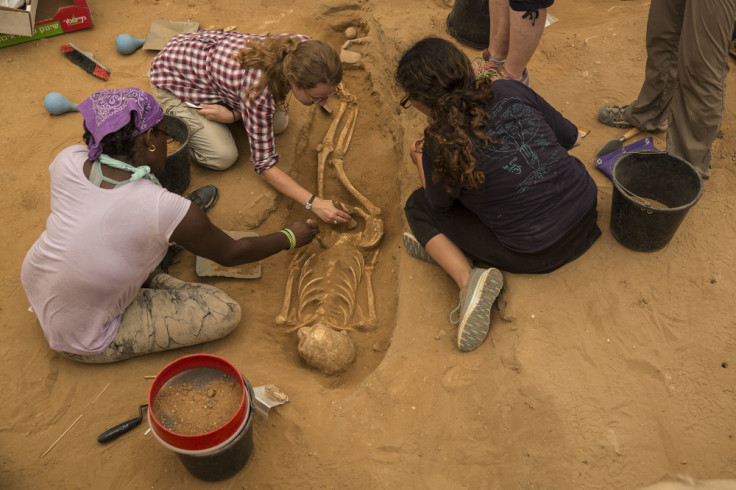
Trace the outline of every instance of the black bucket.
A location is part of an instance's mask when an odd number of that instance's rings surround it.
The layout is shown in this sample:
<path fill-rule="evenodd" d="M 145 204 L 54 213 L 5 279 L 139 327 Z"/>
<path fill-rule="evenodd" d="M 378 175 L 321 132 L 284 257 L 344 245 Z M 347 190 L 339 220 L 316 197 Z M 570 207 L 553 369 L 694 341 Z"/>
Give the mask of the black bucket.
<path fill-rule="evenodd" d="M 664 152 L 645 152 L 628 153 L 615 163 L 612 170 L 613 191 L 610 228 L 613 235 L 619 243 L 633 250 L 649 252 L 664 248 L 671 240 L 690 208 L 694 206 L 703 193 L 703 181 L 693 166 L 683 159 Z"/>
<path fill-rule="evenodd" d="M 483 49 L 488 47 L 490 31 L 490 25 L 489 4 L 488 0 L 456 0 L 450 13 L 447 18 L 447 26 L 449 31 L 452 36 L 462 43 L 477 49 Z"/>
<path fill-rule="evenodd" d="M 190 164 L 191 160 L 190 147 L 190 137 L 189 128 L 183 120 L 173 115 L 164 115 L 167 127 L 166 132 L 178 142 L 181 143 L 181 147 L 167 155 L 166 165 L 162 176 L 158 176 L 160 182 L 163 187 L 172 192 L 181 195 L 187 190 L 190 184 Z"/>
<path fill-rule="evenodd" d="M 179 452 L 176 453 L 180 460 L 192 475 L 204 481 L 220 481 L 232 477 L 242 469 L 248 461 L 253 451 L 254 446 L 253 437 L 253 421 L 255 412 L 253 403 L 255 396 L 252 388 L 247 379 L 243 376 L 250 403 L 245 423 L 242 429 L 231 442 L 220 448 L 203 455 L 192 455 Z"/>

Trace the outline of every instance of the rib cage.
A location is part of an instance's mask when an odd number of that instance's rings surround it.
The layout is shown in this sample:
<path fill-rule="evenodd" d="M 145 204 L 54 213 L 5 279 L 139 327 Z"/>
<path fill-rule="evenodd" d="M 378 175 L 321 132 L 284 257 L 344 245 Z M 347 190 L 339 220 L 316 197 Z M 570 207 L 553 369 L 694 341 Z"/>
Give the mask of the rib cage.
<path fill-rule="evenodd" d="M 297 314 L 300 326 L 308 326 L 317 321 L 339 329 L 346 329 L 355 308 L 357 290 L 361 280 L 364 268 L 364 259 L 362 253 L 351 244 L 344 243 L 332 247 L 323 253 L 310 256 L 303 265 L 297 288 L 299 300 Z"/>

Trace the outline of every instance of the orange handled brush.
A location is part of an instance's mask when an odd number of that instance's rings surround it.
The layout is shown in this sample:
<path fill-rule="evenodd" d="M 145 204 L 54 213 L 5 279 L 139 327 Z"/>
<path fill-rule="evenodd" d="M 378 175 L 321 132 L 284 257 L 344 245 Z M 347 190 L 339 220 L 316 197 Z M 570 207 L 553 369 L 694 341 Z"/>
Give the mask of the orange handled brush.
<path fill-rule="evenodd" d="M 97 61 L 92 53 L 81 50 L 72 43 L 68 43 L 61 46 L 62 53 L 71 61 L 89 73 L 97 77 L 106 81 L 109 79 L 110 72 L 107 68 Z"/>

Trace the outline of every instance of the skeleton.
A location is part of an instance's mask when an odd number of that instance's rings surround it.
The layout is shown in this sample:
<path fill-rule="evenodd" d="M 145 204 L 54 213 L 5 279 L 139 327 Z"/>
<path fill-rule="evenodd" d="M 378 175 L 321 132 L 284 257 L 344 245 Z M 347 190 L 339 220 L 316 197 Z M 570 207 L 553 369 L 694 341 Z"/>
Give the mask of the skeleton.
<path fill-rule="evenodd" d="M 288 326 L 287 332 L 299 331 L 299 353 L 309 365 L 329 374 L 345 371 L 354 360 L 354 344 L 346 332 L 356 330 L 364 331 L 376 329 L 376 316 L 372 277 L 379 251 L 376 247 L 383 236 L 383 221 L 380 217 L 381 211 L 354 187 L 344 171 L 344 156 L 350 144 L 355 127 L 358 111 L 357 101 L 341 84 L 338 93 L 341 105 L 321 144 L 317 146 L 318 196 L 324 196 L 325 170 L 328 164 L 333 167 L 342 185 L 363 206 L 353 208 L 353 215 L 365 221 L 362 231 L 331 232 L 324 238 L 318 234 L 317 242 L 296 252 L 291 262 L 282 307 L 274 323 L 279 326 Z M 356 296 L 364 274 L 367 296 L 367 316 L 356 312 L 357 319 L 351 323 L 356 309 Z M 292 296 L 296 288 L 296 312 L 292 311 Z M 342 122 L 342 129 L 335 144 L 335 137 Z"/>

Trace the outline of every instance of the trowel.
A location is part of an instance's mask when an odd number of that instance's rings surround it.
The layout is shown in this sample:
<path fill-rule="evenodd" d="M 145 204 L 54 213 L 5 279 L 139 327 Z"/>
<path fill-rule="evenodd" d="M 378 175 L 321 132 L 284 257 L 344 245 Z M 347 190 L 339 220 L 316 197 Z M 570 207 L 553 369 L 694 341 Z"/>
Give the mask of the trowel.
<path fill-rule="evenodd" d="M 98 436 L 97 440 L 101 443 L 105 443 L 115 439 L 125 433 L 126 433 L 139 425 L 143 419 L 143 409 L 148 407 L 147 403 L 139 406 L 139 413 L 138 417 L 133 418 L 108 429 Z"/>
<path fill-rule="evenodd" d="M 270 409 L 274 407 L 288 402 L 289 398 L 285 393 L 275 386 L 271 384 L 260 386 L 253 388 L 255 399 L 255 408 L 257 412 L 267 418 Z"/>
<path fill-rule="evenodd" d="M 288 402 L 289 398 L 284 392 L 277 387 L 271 384 L 253 387 L 254 399 L 254 405 L 256 412 L 267 418 L 271 408 Z M 128 432 L 139 425 L 143 419 L 143 409 L 148 408 L 147 404 L 139 405 L 139 412 L 138 417 L 133 418 L 108 429 L 98 436 L 98 442 L 105 443 L 109 442 Z"/>
<path fill-rule="evenodd" d="M 629 130 L 620 138 L 611 140 L 604 144 L 598 151 L 595 155 L 593 159 L 597 159 L 605 155 L 609 154 L 622 148 L 625 142 L 631 138 L 639 134 L 641 131 L 640 129 L 634 127 Z"/>

